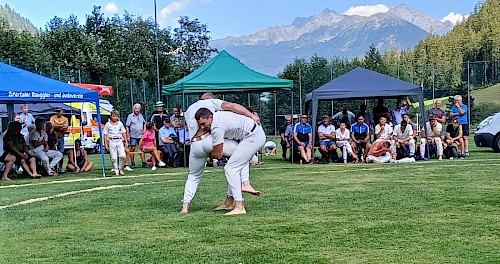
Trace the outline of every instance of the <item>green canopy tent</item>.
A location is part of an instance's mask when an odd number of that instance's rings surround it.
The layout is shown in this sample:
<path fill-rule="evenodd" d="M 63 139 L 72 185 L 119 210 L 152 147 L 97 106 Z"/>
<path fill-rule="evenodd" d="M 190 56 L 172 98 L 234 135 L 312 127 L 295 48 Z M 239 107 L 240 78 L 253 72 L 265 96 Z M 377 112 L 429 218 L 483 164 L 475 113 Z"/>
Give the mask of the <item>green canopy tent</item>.
<path fill-rule="evenodd" d="M 288 90 L 292 91 L 293 81 L 269 76 L 255 71 L 249 68 L 234 57 L 225 51 L 221 52 L 205 64 L 185 77 L 172 84 L 162 86 L 162 95 L 183 95 L 182 101 L 184 105 L 184 95 L 188 94 L 203 93 L 207 92 L 218 93 L 251 92 L 260 94 L 263 92 L 276 92 L 280 90 Z M 275 108 L 275 132 L 276 130 L 276 106 Z M 292 108 L 293 106 L 293 91 L 292 93 Z"/>

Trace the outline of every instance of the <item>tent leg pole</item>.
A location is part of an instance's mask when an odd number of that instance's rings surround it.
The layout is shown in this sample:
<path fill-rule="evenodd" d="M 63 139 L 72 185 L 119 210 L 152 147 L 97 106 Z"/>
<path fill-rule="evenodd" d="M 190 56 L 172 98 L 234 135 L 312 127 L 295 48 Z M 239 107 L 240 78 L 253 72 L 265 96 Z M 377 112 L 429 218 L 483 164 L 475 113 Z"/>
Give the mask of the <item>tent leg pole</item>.
<path fill-rule="evenodd" d="M 292 138 L 291 142 L 292 141 L 290 145 L 291 149 L 290 148 L 291 156 L 291 164 L 293 164 L 294 159 L 293 155 L 294 157 L 293 140 L 294 140 L 293 137 L 293 130 L 292 133 Z M 293 111 L 294 113 L 293 104 L 293 88 L 292 86 L 291 93 L 291 108 L 292 122 L 292 126 L 293 124 Z"/>
<path fill-rule="evenodd" d="M 101 155 L 102 169 L 103 177 L 106 177 L 105 159 L 104 152 L 104 148 L 103 133 L 101 125 L 101 117 L 100 104 L 98 99 L 96 103 L 97 113 L 97 120 L 98 124 L 99 136 L 100 145 Z"/>
<path fill-rule="evenodd" d="M 277 94 L 275 91 L 274 96 L 274 126 L 275 136 L 277 136 Z"/>

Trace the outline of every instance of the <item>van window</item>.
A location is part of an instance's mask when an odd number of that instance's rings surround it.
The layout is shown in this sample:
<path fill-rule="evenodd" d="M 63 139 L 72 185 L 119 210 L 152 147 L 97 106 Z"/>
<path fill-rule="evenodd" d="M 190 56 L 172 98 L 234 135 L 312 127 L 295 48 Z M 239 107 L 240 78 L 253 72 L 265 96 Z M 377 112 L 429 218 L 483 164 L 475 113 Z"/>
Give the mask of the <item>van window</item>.
<path fill-rule="evenodd" d="M 101 124 L 105 125 L 108 121 L 110 117 L 110 116 L 105 115 L 101 115 Z M 93 114 L 92 117 L 92 118 L 97 124 L 97 114 Z"/>

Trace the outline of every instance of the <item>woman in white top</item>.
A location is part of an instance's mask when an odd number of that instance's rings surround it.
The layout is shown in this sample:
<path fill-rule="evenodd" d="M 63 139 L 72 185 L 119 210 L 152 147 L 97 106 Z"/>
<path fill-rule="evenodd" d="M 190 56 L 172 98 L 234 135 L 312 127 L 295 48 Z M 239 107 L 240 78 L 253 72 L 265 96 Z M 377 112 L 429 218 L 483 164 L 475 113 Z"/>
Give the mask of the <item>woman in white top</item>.
<path fill-rule="evenodd" d="M 345 122 L 341 122 L 339 127 L 336 131 L 336 145 L 340 148 L 342 148 L 342 152 L 344 163 L 347 163 L 347 154 L 351 154 L 356 160 L 357 163 L 359 160 L 357 155 L 353 152 L 349 141 L 350 139 L 350 133 L 349 129 L 346 128 L 346 126 Z"/>

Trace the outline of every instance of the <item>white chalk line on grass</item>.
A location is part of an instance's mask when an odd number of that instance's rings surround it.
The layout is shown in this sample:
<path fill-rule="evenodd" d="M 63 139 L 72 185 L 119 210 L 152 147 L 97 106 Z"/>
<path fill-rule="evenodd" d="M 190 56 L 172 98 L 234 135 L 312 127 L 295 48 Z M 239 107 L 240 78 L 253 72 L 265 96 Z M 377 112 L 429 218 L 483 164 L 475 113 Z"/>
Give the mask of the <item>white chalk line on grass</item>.
<path fill-rule="evenodd" d="M 181 172 L 177 173 L 170 173 L 158 174 L 160 173 L 152 174 L 143 174 L 127 176 L 116 176 L 110 177 L 88 178 L 81 178 L 65 180 L 58 180 L 46 182 L 37 183 L 19 184 L 0 186 L 0 189 L 9 188 L 13 188 L 33 186 L 47 185 L 56 184 L 70 183 L 79 182 L 91 181 L 110 180 L 117 179 L 140 178 L 144 177 L 165 176 L 169 176 L 182 175 L 186 174 L 185 172 L 179 173 Z"/>
<path fill-rule="evenodd" d="M 59 198 L 82 193 L 85 193 L 112 189 L 132 187 L 148 185 L 162 183 L 172 182 L 178 180 L 171 180 L 167 181 L 155 182 L 139 183 L 135 183 L 128 185 L 115 185 L 95 187 L 95 188 L 67 192 L 54 195 L 36 198 L 30 199 L 12 204 L 8 205 L 0 206 L 0 210 L 1 210 L 17 206 L 25 205 L 45 201 L 51 199 Z"/>

